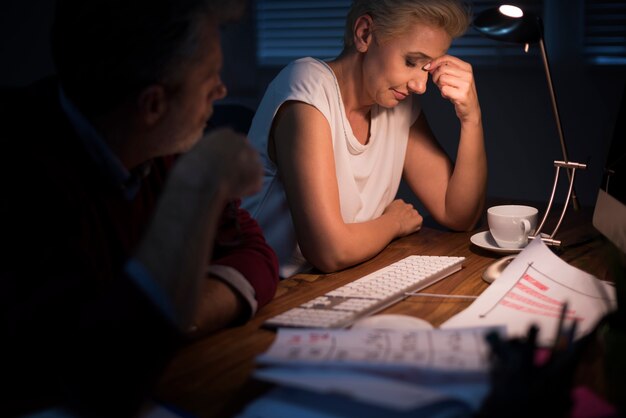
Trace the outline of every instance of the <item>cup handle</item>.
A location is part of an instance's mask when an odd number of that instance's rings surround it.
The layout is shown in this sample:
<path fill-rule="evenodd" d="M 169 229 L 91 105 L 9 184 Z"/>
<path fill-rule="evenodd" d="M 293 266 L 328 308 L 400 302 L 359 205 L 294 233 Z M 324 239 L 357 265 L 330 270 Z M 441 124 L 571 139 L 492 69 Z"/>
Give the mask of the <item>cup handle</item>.
<path fill-rule="evenodd" d="M 531 225 L 529 221 L 526 219 L 521 219 L 520 225 L 521 225 L 523 233 L 522 241 L 525 245 L 528 241 L 528 237 L 531 229 Z"/>

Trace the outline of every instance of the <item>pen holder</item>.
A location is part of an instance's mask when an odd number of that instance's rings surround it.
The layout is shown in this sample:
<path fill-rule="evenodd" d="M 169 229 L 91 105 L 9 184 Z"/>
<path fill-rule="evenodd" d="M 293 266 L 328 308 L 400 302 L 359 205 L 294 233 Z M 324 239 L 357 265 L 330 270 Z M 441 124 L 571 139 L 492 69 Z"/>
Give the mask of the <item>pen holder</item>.
<path fill-rule="evenodd" d="M 626 416 L 626 400 L 624 396 L 626 393 L 626 326 L 623 322 L 616 311 L 603 319 L 602 323 L 598 326 L 598 335 L 603 347 L 603 356 L 604 362 L 603 366 L 607 395 L 608 400 L 615 405 L 618 409 L 620 416 Z"/>
<path fill-rule="evenodd" d="M 536 341 L 538 329 L 532 325 L 526 337 L 507 340 L 501 340 L 497 333 L 488 334 L 487 339 L 491 349 L 491 390 L 483 403 L 477 416 L 481 418 L 502 417 L 524 417 L 539 416 L 562 417 L 569 416 L 572 405 L 571 391 L 573 379 L 581 348 L 586 342 L 581 340 L 564 350 L 545 352 L 537 348 Z M 543 360 L 538 358 L 540 353 L 549 355 Z"/>
<path fill-rule="evenodd" d="M 604 374 L 608 401 L 612 402 L 618 409 L 620 416 L 626 416 L 626 359 L 626 254 L 609 242 L 606 242 L 606 256 L 604 260 L 610 271 L 609 276 L 614 279 L 615 291 L 617 303 L 615 310 L 604 317 L 597 327 L 598 339 L 603 348 Z"/>

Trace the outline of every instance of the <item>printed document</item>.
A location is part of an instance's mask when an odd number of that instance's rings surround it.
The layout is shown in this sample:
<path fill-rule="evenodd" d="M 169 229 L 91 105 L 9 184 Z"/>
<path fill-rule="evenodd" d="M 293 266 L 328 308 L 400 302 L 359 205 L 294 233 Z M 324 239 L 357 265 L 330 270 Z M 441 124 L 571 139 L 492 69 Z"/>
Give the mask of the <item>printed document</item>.
<path fill-rule="evenodd" d="M 492 283 L 470 306 L 441 325 L 442 330 L 463 327 L 494 326 L 501 325 L 506 327 L 508 337 L 522 337 L 526 335 L 530 326 L 534 324 L 539 327 L 538 344 L 542 346 L 553 346 L 560 321 L 563 304 L 567 302 L 567 308 L 563 319 L 569 323 L 576 321 L 575 338 L 579 338 L 591 331 L 601 318 L 616 307 L 615 288 L 610 284 L 599 280 L 593 276 L 574 267 L 559 258 L 541 240 L 537 239 L 531 242 L 505 269 L 499 278 Z"/>
<path fill-rule="evenodd" d="M 473 410 L 477 409 L 488 390 L 489 349 L 484 336 L 494 328 L 469 328 L 461 330 L 379 330 L 375 329 L 337 330 L 280 329 L 274 343 L 267 352 L 256 359 L 264 367 L 256 370 L 255 377 L 278 384 L 323 393 L 339 393 L 350 398 L 381 407 L 399 411 L 412 410 L 436 403 L 451 401 L 463 404 Z M 502 335 L 502 329 L 494 329 Z"/>

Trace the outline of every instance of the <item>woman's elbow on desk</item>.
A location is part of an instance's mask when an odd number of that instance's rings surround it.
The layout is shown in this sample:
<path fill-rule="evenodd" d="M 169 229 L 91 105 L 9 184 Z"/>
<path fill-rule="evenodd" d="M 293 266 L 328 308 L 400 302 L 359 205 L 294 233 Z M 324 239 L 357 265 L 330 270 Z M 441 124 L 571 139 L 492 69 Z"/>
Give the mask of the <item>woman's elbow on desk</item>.
<path fill-rule="evenodd" d="M 342 249 L 339 245 L 326 245 L 320 246 L 306 245 L 301 243 L 300 247 L 303 257 L 317 269 L 324 273 L 333 273 L 351 266 L 361 261 L 354 258 L 349 256 L 349 252 L 346 248 Z"/>
<path fill-rule="evenodd" d="M 476 210 L 470 212 L 458 213 L 447 213 L 440 217 L 433 215 L 434 219 L 441 225 L 454 231 L 463 232 L 468 232 L 473 230 L 476 226 L 481 217 L 482 212 L 484 205 L 480 204 Z"/>
<path fill-rule="evenodd" d="M 397 219 L 399 215 L 393 211 L 387 211 L 381 216 L 370 221 L 351 223 L 344 223 L 344 221 L 319 223 L 316 228 L 302 228 L 297 231 L 299 245 L 303 256 L 316 268 L 326 273 L 336 272 L 367 260 L 379 253 L 395 238 L 406 235 L 419 229 L 422 219 L 411 206 L 409 211 L 416 212 L 409 217 L 416 218 L 409 222 L 405 220 L 401 222 Z M 404 212 L 407 205 L 398 200 L 394 206 L 400 206 L 400 215 Z"/>
<path fill-rule="evenodd" d="M 323 242 L 315 244 L 311 242 L 300 242 L 300 247 L 302 254 L 307 260 L 311 264 L 319 270 L 325 273 L 333 273 L 350 267 L 367 260 L 379 253 L 393 238 L 392 236 L 388 237 L 356 236 L 346 231 L 333 239 L 328 239 Z"/>
<path fill-rule="evenodd" d="M 330 249 L 310 249 L 306 250 L 302 247 L 302 252 L 307 261 L 317 269 L 324 273 L 332 273 L 346 268 L 356 263 L 349 261 L 342 257 L 340 251 L 334 251 Z"/>

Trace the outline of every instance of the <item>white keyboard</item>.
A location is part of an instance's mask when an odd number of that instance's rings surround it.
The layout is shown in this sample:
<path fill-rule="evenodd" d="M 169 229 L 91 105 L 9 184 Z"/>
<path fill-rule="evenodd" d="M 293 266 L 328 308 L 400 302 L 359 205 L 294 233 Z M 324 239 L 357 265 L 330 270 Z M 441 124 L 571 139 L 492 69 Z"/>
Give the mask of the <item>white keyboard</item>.
<path fill-rule="evenodd" d="M 413 255 L 400 260 L 392 264 L 318 297 L 265 321 L 264 325 L 271 328 L 286 327 L 315 328 L 339 328 L 348 326 L 356 320 L 360 318 L 381 310 L 405 298 L 405 292 L 418 291 L 436 282 L 461 269 L 465 257 L 437 256 L 423 256 Z"/>

